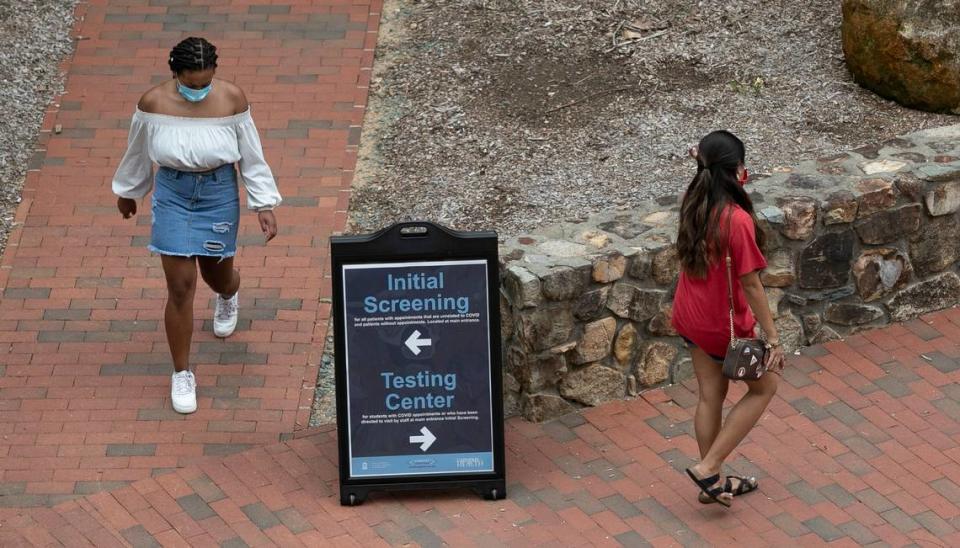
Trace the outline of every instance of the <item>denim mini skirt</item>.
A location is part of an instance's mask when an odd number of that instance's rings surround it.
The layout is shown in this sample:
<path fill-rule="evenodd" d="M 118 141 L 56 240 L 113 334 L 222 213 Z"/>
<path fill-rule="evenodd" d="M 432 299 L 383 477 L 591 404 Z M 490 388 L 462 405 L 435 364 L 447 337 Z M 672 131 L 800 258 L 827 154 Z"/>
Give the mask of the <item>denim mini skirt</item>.
<path fill-rule="evenodd" d="M 188 172 L 162 167 L 157 171 L 152 199 L 152 229 L 149 250 L 158 254 L 188 257 L 201 256 L 225 258 L 235 256 L 240 211 L 236 170 L 232 164 L 226 164 L 214 170 L 200 173 Z"/>

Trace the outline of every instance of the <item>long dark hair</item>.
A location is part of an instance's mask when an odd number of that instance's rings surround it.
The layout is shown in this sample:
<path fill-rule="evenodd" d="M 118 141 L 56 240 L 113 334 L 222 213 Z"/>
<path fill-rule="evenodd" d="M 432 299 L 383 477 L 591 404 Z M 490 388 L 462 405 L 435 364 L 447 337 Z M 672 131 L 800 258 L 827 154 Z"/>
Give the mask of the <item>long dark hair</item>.
<path fill-rule="evenodd" d="M 737 176 L 738 168 L 745 162 L 745 148 L 743 142 L 730 132 L 721 130 L 710 133 L 699 142 L 697 156 L 698 172 L 686 190 L 681 206 L 677 244 L 677 248 L 681 264 L 685 272 L 697 278 L 705 277 L 710 264 L 718 258 L 725 248 L 726 222 L 721 223 L 721 214 L 732 204 L 736 204 L 752 216 L 754 222 L 757 244 L 762 249 L 765 242 L 764 233 L 757 224 L 752 201 L 739 182 Z"/>

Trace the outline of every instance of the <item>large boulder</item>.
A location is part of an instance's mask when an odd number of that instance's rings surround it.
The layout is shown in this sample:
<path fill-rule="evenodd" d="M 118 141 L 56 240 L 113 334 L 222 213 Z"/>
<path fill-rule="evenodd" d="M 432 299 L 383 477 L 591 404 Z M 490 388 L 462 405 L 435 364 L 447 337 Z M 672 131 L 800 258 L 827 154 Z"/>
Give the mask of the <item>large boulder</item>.
<path fill-rule="evenodd" d="M 597 364 L 592 364 L 569 373 L 564 377 L 559 386 L 560 393 L 564 398 L 577 401 L 586 405 L 595 406 L 610 401 L 623 398 L 626 388 L 626 380 L 623 374 L 613 369 Z"/>
<path fill-rule="evenodd" d="M 678 351 L 676 346 L 663 342 L 653 341 L 646 344 L 640 353 L 635 365 L 634 376 L 646 388 L 668 380 L 670 367 L 677 357 Z"/>
<path fill-rule="evenodd" d="M 551 394 L 531 394 L 525 393 L 521 395 L 520 406 L 523 417 L 529 421 L 540 422 L 567 414 L 576 410 L 576 407 L 559 395 Z"/>
<path fill-rule="evenodd" d="M 941 310 L 954 306 L 960 301 L 960 278 L 955 272 L 948 272 L 916 284 L 898 293 L 886 303 L 891 315 L 891 320 L 895 322 L 902 322 L 932 311 Z"/>
<path fill-rule="evenodd" d="M 960 6 L 956 0 L 843 0 L 842 42 L 847 64 L 855 80 L 866 88 L 909 107 L 928 111 L 960 114 Z"/>

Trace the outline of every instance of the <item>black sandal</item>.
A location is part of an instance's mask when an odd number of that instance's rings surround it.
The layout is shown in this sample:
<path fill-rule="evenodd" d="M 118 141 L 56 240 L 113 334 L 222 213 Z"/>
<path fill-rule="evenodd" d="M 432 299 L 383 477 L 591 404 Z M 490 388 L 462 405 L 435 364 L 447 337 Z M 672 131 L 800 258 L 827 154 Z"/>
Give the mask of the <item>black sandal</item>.
<path fill-rule="evenodd" d="M 724 492 L 729 493 L 734 497 L 741 496 L 756 490 L 760 487 L 758 481 L 755 477 L 735 476 L 727 476 L 724 486 Z M 705 495 L 704 497 L 698 497 L 698 501 L 702 504 L 711 504 L 715 502 L 713 499 Z M 740 481 L 736 489 L 733 488 L 733 478 Z"/>
<path fill-rule="evenodd" d="M 720 481 L 720 475 L 716 474 L 707 478 L 701 478 L 697 477 L 690 468 L 686 468 L 686 473 L 700 489 L 702 493 L 706 494 L 713 501 L 727 507 L 731 507 L 731 501 L 720 497 L 725 493 L 724 488 L 718 485 Z"/>
<path fill-rule="evenodd" d="M 725 491 L 730 493 L 734 496 L 740 496 L 749 493 L 758 489 L 759 483 L 755 477 L 735 476 L 728 476 L 725 483 Z M 735 491 L 732 487 L 732 479 L 736 479 L 740 482 Z"/>

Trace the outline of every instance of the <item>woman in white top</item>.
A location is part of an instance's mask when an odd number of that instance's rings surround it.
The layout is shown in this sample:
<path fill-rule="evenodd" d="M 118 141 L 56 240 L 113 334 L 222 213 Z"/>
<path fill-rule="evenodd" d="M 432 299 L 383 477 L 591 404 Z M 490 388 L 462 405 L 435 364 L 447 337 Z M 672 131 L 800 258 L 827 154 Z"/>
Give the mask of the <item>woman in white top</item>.
<path fill-rule="evenodd" d="M 137 202 L 153 189 L 151 251 L 160 254 L 168 288 L 168 299 L 165 311 L 165 328 L 175 370 L 171 383 L 171 402 L 177 413 L 193 413 L 196 409 L 196 380 L 188 365 L 193 328 L 193 303 L 197 281 L 197 264 L 203 280 L 218 294 L 214 322 L 215 336 L 228 337 L 237 326 L 239 273 L 233 266 L 239 220 L 239 199 L 235 163 L 247 192 L 247 207 L 256 211 L 267 242 L 277 235 L 277 223 L 272 209 L 282 202 L 270 169 L 265 162 L 260 141 L 245 95 L 235 84 L 214 78 L 217 62 L 216 48 L 203 38 L 190 37 L 173 48 L 168 61 L 174 78 L 144 93 L 130 125 L 127 150 L 113 180 L 113 192 L 118 195 L 118 209 L 125 219 L 137 213 Z M 153 164 L 160 166 L 154 178 Z"/>

